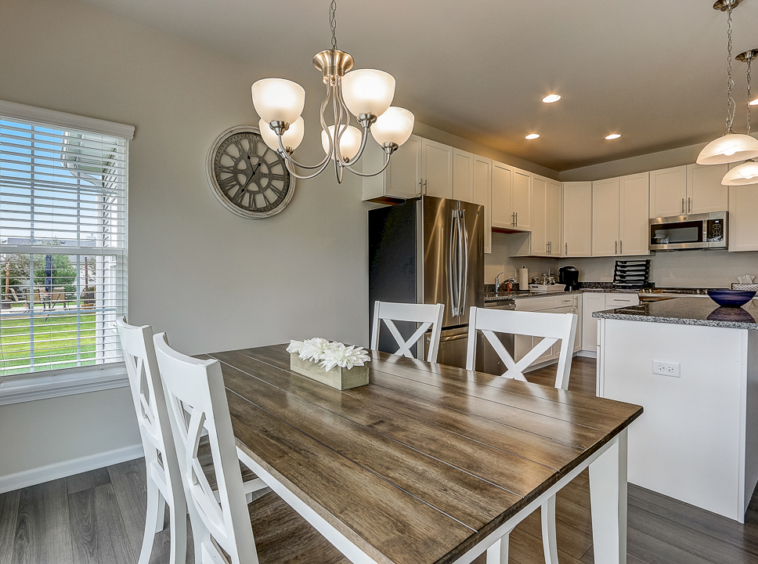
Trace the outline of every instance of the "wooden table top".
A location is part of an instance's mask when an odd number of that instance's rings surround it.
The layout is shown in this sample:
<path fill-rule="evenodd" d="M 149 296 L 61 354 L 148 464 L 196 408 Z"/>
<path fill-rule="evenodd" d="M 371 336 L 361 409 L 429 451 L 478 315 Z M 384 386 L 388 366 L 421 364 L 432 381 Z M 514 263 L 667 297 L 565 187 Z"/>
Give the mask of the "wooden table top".
<path fill-rule="evenodd" d="M 290 371 L 286 344 L 210 354 L 221 362 L 237 445 L 315 511 L 377 562 L 408 564 L 453 562 L 619 433 L 642 413 L 642 407 L 546 387 L 372 351 L 369 385 L 342 392 Z"/>

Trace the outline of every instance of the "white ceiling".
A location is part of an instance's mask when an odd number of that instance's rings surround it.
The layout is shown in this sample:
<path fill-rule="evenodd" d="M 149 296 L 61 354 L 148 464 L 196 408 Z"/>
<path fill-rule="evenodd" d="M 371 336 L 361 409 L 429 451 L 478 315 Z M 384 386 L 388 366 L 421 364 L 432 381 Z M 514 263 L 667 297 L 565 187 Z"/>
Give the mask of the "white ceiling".
<path fill-rule="evenodd" d="M 381 68 L 397 78 L 395 104 L 409 108 L 419 121 L 559 171 L 706 141 L 723 132 L 725 115 L 726 15 L 712 9 L 712 0 L 544 0 L 540 2 L 509 0 L 340 0 L 337 13 L 339 47 L 355 56 L 357 68 Z M 320 74 L 310 65 L 313 54 L 330 46 L 327 0 L 78 0 L 83 3 L 207 47 L 238 60 L 254 63 L 268 74 L 298 80 L 310 95 L 321 99 Z M 758 0 L 746 0 L 734 11 L 734 54 L 758 47 Z M 745 130 L 746 64 L 735 62 L 736 96 L 739 106 L 736 129 Z M 556 91 L 564 98 L 553 106 L 541 103 L 541 97 Z M 613 142 L 604 141 L 605 134 L 620 132 L 623 138 Z M 542 135 L 537 141 L 525 141 L 524 136 L 534 131 Z M 250 83 L 265 76 L 250 76 Z"/>

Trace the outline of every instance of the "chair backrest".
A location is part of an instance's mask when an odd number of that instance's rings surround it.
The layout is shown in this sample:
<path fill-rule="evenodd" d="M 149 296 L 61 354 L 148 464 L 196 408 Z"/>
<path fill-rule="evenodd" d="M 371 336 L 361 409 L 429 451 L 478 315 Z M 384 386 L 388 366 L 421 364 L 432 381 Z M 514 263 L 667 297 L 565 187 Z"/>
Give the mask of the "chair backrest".
<path fill-rule="evenodd" d="M 524 312 L 488 309 L 472 307 L 470 311 L 466 370 L 473 370 L 476 362 L 476 347 L 477 331 L 481 331 L 508 369 L 500 376 L 526 381 L 524 371 L 555 343 L 560 340 L 561 344 L 555 387 L 567 390 L 569 379 L 578 317 L 572 313 L 560 314 L 554 313 Z M 495 333 L 500 333 L 538 337 L 544 337 L 534 348 L 516 363 Z"/>
<path fill-rule="evenodd" d="M 155 348 L 163 382 L 179 465 L 192 523 L 194 535 L 200 535 L 203 551 L 225 562 L 213 545 L 211 538 L 231 557 L 233 564 L 259 564 L 239 466 L 229 409 L 219 361 L 213 360 L 200 360 L 181 354 L 169 347 L 164 333 L 154 336 Z M 214 494 L 198 459 L 198 448 L 203 430 L 207 431 L 218 490 L 218 498 Z"/>
<path fill-rule="evenodd" d="M 160 487 L 162 495 L 182 494 L 178 462 L 172 436 L 170 423 L 153 342 L 153 332 L 150 326 L 130 326 L 124 319 L 116 321 L 118 331 L 144 449 L 148 476 L 155 476 L 162 480 L 167 487 Z"/>
<path fill-rule="evenodd" d="M 399 347 L 395 354 L 413 358 L 410 349 L 431 327 L 432 331 L 429 349 L 427 357 L 427 362 L 436 362 L 438 354 L 444 310 L 444 304 L 412 304 L 375 301 L 371 343 L 371 350 L 378 350 L 378 344 L 381 321 L 384 321 Z M 406 341 L 393 321 L 401 321 L 421 323 L 415 333 Z"/>

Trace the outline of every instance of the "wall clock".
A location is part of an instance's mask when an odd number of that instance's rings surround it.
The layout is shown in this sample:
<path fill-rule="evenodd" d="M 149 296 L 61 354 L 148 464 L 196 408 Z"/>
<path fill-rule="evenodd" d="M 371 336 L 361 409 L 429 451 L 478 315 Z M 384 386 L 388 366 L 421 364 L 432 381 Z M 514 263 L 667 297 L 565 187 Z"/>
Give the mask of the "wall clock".
<path fill-rule="evenodd" d="M 290 175 L 281 156 L 265 144 L 256 126 L 236 126 L 222 133 L 213 144 L 208 156 L 207 169 L 209 180 L 215 196 L 223 206 L 236 215 L 251 219 L 262 219 L 278 214 L 289 204 L 295 192 L 295 178 Z"/>

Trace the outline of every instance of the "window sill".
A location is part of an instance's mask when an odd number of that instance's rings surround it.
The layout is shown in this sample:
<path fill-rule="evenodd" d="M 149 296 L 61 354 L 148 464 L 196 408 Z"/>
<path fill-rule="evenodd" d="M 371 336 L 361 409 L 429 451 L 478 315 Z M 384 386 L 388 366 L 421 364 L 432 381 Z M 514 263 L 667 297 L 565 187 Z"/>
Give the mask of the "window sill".
<path fill-rule="evenodd" d="M 125 365 L 121 363 L 114 363 L 108 365 L 82 368 L 78 370 L 69 369 L 8 377 L 0 382 L 0 406 L 19 403 L 125 387 L 129 386 Z"/>

